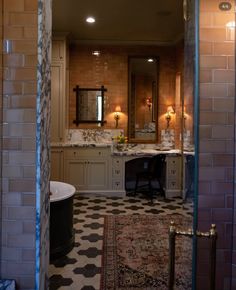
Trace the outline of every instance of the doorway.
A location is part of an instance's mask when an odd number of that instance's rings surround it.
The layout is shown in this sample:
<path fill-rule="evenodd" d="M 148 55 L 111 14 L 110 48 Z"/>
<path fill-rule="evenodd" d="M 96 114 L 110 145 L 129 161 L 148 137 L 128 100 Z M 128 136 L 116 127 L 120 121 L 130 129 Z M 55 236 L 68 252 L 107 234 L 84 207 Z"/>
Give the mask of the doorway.
<path fill-rule="evenodd" d="M 93 35 L 96 23 L 89 26 L 83 22 L 87 12 L 93 13 L 89 7 L 91 3 L 84 4 L 78 3 L 78 10 L 73 5 L 73 11 L 69 11 L 68 4 L 65 8 L 63 0 L 53 4 L 54 13 L 54 28 L 60 32 L 68 25 L 67 31 L 71 31 L 70 42 L 70 50 L 72 54 L 69 64 L 77 57 L 76 53 L 80 52 L 80 55 L 96 51 L 100 55 L 93 55 L 92 65 L 95 69 L 86 80 L 80 78 L 80 82 L 85 83 L 94 82 L 94 85 L 101 85 L 102 72 L 101 71 L 101 62 L 104 70 L 109 70 L 110 62 L 101 55 L 104 54 L 111 58 L 111 53 L 109 56 L 109 46 L 112 46 L 113 51 L 118 50 L 122 56 L 127 55 L 155 55 L 159 57 L 159 88 L 160 95 L 153 105 L 156 109 L 153 115 L 158 123 L 157 130 L 157 138 L 154 142 L 160 142 L 163 131 L 174 133 L 174 139 L 180 153 L 181 158 L 179 169 L 179 180 L 182 194 L 185 200 L 190 199 L 195 201 L 198 199 L 194 195 L 195 187 L 194 189 L 193 175 L 191 175 L 192 180 L 187 180 L 190 176 L 186 171 L 186 156 L 188 152 L 197 158 L 194 154 L 194 133 L 197 132 L 193 121 L 197 114 L 197 100 L 195 103 L 195 111 L 193 110 L 194 98 L 194 82 L 196 77 L 195 56 L 195 15 L 193 3 L 188 3 L 188 7 L 182 7 L 182 3 L 162 3 L 155 13 L 155 21 L 158 21 L 159 26 L 166 28 L 171 25 L 173 25 L 170 31 L 165 30 L 159 31 L 156 36 L 152 26 L 152 21 L 144 23 L 149 23 L 149 32 L 138 29 L 129 21 L 136 18 L 131 8 L 124 3 L 115 9 L 114 8 L 108 13 L 110 3 L 106 1 L 103 5 L 95 6 L 93 12 L 98 15 L 97 21 L 101 28 Z M 113 98 L 113 103 L 108 100 L 107 117 L 109 121 L 109 113 L 114 109 L 110 108 L 117 102 L 122 104 L 123 111 L 127 116 L 127 120 L 131 119 L 130 110 L 129 98 L 128 94 L 120 89 L 121 84 Z M 69 86 L 68 124 L 69 128 L 75 129 L 76 127 L 71 123 L 73 113 L 72 100 L 74 98 L 72 87 Z M 139 18 L 144 20 L 152 9 L 147 12 L 147 6 L 141 5 L 136 8 Z M 80 31 L 76 31 L 74 27 L 70 26 L 68 19 L 73 16 L 77 17 L 79 26 L 84 28 Z M 102 7 L 106 7 L 106 14 L 108 14 L 108 20 L 114 17 L 124 20 L 122 23 L 114 20 L 112 26 L 106 22 L 107 20 L 102 13 Z M 170 127 L 166 125 L 167 120 L 166 116 L 168 107 L 172 107 L 173 111 L 171 117 Z M 123 30 L 127 34 L 122 37 L 118 28 L 122 25 L 126 25 L 130 30 L 126 31 L 123 26 Z M 87 67 L 78 61 L 79 66 L 83 67 L 84 71 L 91 69 Z M 75 75 L 76 67 L 73 71 L 69 73 L 72 80 Z M 126 133 L 128 127 L 126 123 L 122 125 Z M 164 55 L 173 52 L 171 59 Z M 92 128 L 84 124 L 82 128 Z M 171 76 L 168 80 L 164 78 L 166 75 Z M 175 36 L 171 34 L 176 27 Z M 77 12 L 75 15 L 74 11 L 79 11 L 80 17 Z M 173 180 L 169 177 L 170 185 Z M 126 11 L 126 18 L 122 11 Z M 136 127 L 140 126 L 136 120 Z M 179 5 L 177 8 L 170 5 Z M 172 23 L 167 19 L 173 19 Z M 113 27 L 113 31 L 107 28 Z M 120 66 L 124 64 L 120 60 Z M 179 86 L 179 91 L 175 89 Z M 178 21 L 179 16 L 182 20 Z M 122 47 L 125 43 L 126 48 Z"/>

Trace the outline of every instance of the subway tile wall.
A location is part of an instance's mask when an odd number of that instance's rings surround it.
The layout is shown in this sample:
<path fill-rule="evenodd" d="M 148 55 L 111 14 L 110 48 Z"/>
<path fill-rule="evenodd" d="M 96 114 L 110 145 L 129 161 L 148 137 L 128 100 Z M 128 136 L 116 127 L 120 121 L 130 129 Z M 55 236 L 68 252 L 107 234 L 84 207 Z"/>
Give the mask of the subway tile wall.
<path fill-rule="evenodd" d="M 234 28 L 231 28 L 233 33 L 228 32 L 227 23 L 235 20 L 234 8 L 235 6 L 234 1 L 227 1 L 232 3 L 232 10 L 224 12 L 219 9 L 219 0 L 200 0 L 200 122 L 199 127 L 200 131 L 199 174 L 199 209 L 198 213 L 199 229 L 204 231 L 209 230 L 211 223 L 216 223 L 218 234 L 217 246 L 216 289 L 221 290 L 226 290 L 230 289 L 232 265 L 232 238 L 233 232 L 232 221 L 233 211 L 234 149 L 234 114 L 235 92 L 235 66 L 234 62 L 235 56 L 234 33 Z M 198 253 L 197 284 L 199 290 L 205 290 L 209 289 L 209 245 L 204 241 L 200 241 L 198 247 Z M 233 264 L 234 274 L 235 278 L 235 268 Z M 234 265 L 235 263 L 235 251 L 234 253 Z"/>
<path fill-rule="evenodd" d="M 4 23 L 3 36 L 4 40 L 3 67 L 3 147 L 2 174 L 3 178 L 2 207 L 3 212 L 2 229 L 2 242 L 1 277 L 15 279 L 17 283 L 18 289 L 47 289 L 47 269 L 49 258 L 49 225 L 48 221 L 49 209 L 49 148 L 50 82 L 51 31 L 51 0 L 4 0 L 3 18 Z"/>
<path fill-rule="evenodd" d="M 1 227 L 2 231 L 1 250 L 2 254 L 1 261 L 1 277 L 6 278 L 15 279 L 19 289 L 35 289 L 35 219 L 36 215 L 35 198 L 35 190 L 36 186 L 35 175 L 31 173 L 35 171 L 36 125 L 35 126 L 36 115 L 37 73 L 36 67 L 37 61 L 37 16 L 38 2 L 35 0 L 4 0 L 0 2 L 3 4 L 3 21 L 4 25 L 3 30 L 4 47 L 3 56 L 3 131 L 1 136 L 3 136 L 2 167 L 2 222 Z"/>

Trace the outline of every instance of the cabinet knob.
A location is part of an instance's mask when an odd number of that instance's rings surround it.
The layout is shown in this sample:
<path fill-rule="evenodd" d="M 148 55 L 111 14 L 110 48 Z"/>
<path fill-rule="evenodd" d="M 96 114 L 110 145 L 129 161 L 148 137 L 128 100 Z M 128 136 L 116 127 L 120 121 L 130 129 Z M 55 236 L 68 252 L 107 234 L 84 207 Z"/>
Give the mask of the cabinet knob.
<path fill-rule="evenodd" d="M 101 155 L 101 152 L 99 150 L 99 155 Z"/>

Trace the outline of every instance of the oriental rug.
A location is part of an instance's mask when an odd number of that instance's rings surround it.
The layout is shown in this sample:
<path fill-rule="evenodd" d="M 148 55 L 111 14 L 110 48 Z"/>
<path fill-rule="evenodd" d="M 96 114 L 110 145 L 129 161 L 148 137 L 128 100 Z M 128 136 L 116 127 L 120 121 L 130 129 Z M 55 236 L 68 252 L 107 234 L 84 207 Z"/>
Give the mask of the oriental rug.
<path fill-rule="evenodd" d="M 169 246 L 168 233 L 170 221 L 174 220 L 178 229 L 185 230 L 192 226 L 192 218 L 176 214 L 163 216 L 141 215 L 111 216 L 105 216 L 104 231 L 103 253 L 101 283 L 101 290 L 168 290 L 168 276 Z M 177 237 L 176 242 L 176 249 L 175 290 L 188 290 L 192 288 L 191 285 L 192 240 L 188 237 Z"/>

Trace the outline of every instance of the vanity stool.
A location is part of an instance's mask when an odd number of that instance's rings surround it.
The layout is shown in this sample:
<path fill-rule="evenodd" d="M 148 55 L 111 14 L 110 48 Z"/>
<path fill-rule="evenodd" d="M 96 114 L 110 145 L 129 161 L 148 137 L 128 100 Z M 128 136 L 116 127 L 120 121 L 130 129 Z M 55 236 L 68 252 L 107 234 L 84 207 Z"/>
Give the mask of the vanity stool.
<path fill-rule="evenodd" d="M 125 188 L 127 195 L 135 196 L 138 193 L 142 193 L 149 197 L 153 199 L 157 192 L 161 194 L 161 195 L 165 197 L 165 192 L 163 186 L 165 179 L 165 154 L 160 154 L 150 157 L 141 157 L 130 160 L 126 162 L 125 167 Z"/>
<path fill-rule="evenodd" d="M 165 196 L 165 192 L 162 185 L 163 181 L 163 177 L 165 170 L 165 155 L 163 154 L 159 154 L 152 157 L 150 157 L 147 166 L 142 171 L 138 171 L 136 174 L 136 178 L 135 189 L 134 193 L 140 192 L 145 193 L 149 198 L 153 199 L 156 193 L 159 192 L 164 198 Z"/>

